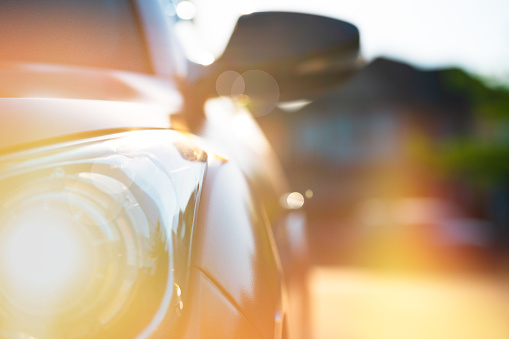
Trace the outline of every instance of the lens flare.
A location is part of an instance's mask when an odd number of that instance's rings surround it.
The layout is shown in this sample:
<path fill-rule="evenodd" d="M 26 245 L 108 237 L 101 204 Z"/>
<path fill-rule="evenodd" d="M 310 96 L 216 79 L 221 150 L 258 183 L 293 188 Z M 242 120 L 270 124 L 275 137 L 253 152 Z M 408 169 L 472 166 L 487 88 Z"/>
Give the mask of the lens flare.
<path fill-rule="evenodd" d="M 1 267 L 7 272 L 6 277 L 13 285 L 27 293 L 56 293 L 67 287 L 77 276 L 77 272 L 84 264 L 84 256 L 85 250 L 79 239 L 79 235 L 70 226 L 75 222 L 69 217 L 43 207 L 28 211 L 24 214 L 13 217 L 2 234 Z"/>

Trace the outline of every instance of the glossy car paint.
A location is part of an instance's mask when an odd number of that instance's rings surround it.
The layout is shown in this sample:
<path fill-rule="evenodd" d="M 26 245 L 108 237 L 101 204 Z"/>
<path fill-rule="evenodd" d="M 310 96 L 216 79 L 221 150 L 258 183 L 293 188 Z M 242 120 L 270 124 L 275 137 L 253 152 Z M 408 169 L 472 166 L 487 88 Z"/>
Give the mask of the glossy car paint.
<path fill-rule="evenodd" d="M 278 212 L 273 209 L 267 218 L 266 208 L 279 198 L 278 193 L 284 189 L 284 181 L 266 141 L 252 119 L 244 118 L 242 124 L 256 138 L 230 138 L 233 132 L 224 133 L 225 127 L 244 113 L 235 111 L 230 104 L 216 105 L 214 111 L 222 110 L 231 119 L 222 121 L 218 115 L 206 121 L 202 128 L 191 130 L 179 116 L 180 96 L 174 91 L 175 85 L 169 77 L 184 72 L 182 57 L 169 28 L 170 22 L 164 17 L 159 1 L 136 1 L 146 36 L 148 53 L 153 63 L 154 75 L 141 76 L 127 73 L 80 69 L 62 68 L 57 67 L 41 72 L 60 73 L 63 79 L 68 76 L 76 80 L 70 95 L 66 93 L 66 81 L 49 81 L 57 91 L 47 94 L 53 98 L 33 98 L 29 90 L 45 90 L 44 81 L 33 81 L 32 75 L 42 71 L 23 69 L 25 76 L 18 74 L 20 93 L 12 92 L 0 102 L 1 120 L 0 145 L 4 153 L 35 146 L 79 138 L 91 135 L 104 135 L 113 131 L 136 129 L 167 128 L 172 127 L 171 119 L 179 122 L 172 126 L 185 131 L 188 137 L 208 151 L 209 159 L 198 217 L 192 240 L 191 252 L 192 264 L 189 268 L 189 282 L 183 291 L 183 309 L 181 317 L 169 327 L 170 319 L 166 319 L 148 335 L 157 338 L 168 335 L 192 338 L 281 338 L 284 324 L 285 308 L 281 271 L 269 221 L 276 221 Z M 103 93 L 91 90 L 108 82 L 112 95 L 105 97 Z M 166 99 L 155 98 L 146 88 L 145 84 L 159 93 L 168 92 Z M 252 187 L 263 187 L 255 192 Z M 58 88 L 64 93 L 59 95 Z"/>
<path fill-rule="evenodd" d="M 0 127 L 0 142 L 3 149 L 16 148 L 22 148 L 24 143 L 33 145 L 48 139 L 66 136 L 70 139 L 77 137 L 72 134 L 96 132 L 105 134 L 109 131 L 149 128 L 170 128 L 170 122 L 165 110 L 161 107 L 144 104 L 130 103 L 123 102 L 67 99 L 13 98 L 0 98 L 0 117 L 3 123 Z"/>
<path fill-rule="evenodd" d="M 275 248 L 271 239 L 268 221 L 261 209 L 261 205 L 255 200 L 245 177 L 235 163 L 219 161 L 209 168 L 202 196 L 203 202 L 198 219 L 198 225 L 195 235 L 193 265 L 197 267 L 208 277 L 218 285 L 232 302 L 259 330 L 263 338 L 274 337 L 274 332 L 281 333 L 281 324 L 283 313 L 281 301 L 282 293 Z"/>

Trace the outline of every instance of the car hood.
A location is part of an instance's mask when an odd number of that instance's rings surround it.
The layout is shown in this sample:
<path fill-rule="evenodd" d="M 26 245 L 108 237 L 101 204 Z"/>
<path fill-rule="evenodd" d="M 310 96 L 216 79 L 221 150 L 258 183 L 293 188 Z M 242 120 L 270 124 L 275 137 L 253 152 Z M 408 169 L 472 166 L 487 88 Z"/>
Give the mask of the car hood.
<path fill-rule="evenodd" d="M 0 98 L 0 152 L 18 148 L 33 147 L 34 143 L 65 136 L 79 135 L 89 132 L 94 132 L 99 135 L 114 131 L 149 128 L 171 128 L 169 111 L 165 106 L 135 103 L 91 100 L 71 99 L 14 98 Z"/>
<path fill-rule="evenodd" d="M 84 133 L 102 134 L 118 130 L 149 128 L 171 128 L 170 116 L 181 110 L 182 98 L 171 80 L 134 73 L 97 69 L 32 64 L 0 63 L 0 152 L 35 146 L 34 143 L 61 137 L 72 136 L 78 137 Z"/>
<path fill-rule="evenodd" d="M 0 97 L 5 98 L 59 98 L 122 101 L 146 103 L 156 103 L 173 106 L 183 101 L 172 78 L 108 69 L 29 63 L 0 62 Z"/>

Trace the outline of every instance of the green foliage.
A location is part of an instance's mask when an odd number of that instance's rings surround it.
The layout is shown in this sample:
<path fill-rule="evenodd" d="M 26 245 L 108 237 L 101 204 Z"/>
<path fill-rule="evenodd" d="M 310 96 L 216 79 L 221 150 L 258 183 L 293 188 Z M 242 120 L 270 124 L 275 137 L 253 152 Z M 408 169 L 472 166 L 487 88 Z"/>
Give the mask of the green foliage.
<path fill-rule="evenodd" d="M 444 72 L 442 79 L 442 83 L 445 89 L 452 93 L 462 96 L 467 99 L 474 113 L 483 115 L 495 119 L 509 119 L 509 88 L 503 86 L 491 87 L 486 85 L 485 82 L 470 75 L 464 71 L 459 69 L 452 69 Z"/>
<path fill-rule="evenodd" d="M 453 69 L 444 74 L 443 81 L 443 86 L 451 92 L 461 96 L 467 100 L 470 110 L 474 113 L 475 124 L 473 133 L 469 136 L 450 141 L 441 147 L 441 151 L 436 158 L 437 162 L 441 168 L 451 175 L 462 175 L 476 182 L 491 183 L 506 181 L 509 177 L 509 89 L 502 86 L 490 87 L 480 80 L 475 78 L 460 69 Z"/>
<path fill-rule="evenodd" d="M 498 182 L 505 181 L 509 176 L 509 149 L 508 145 L 497 143 L 490 143 L 472 138 L 467 140 L 455 141 L 450 143 L 444 147 L 437 157 L 437 162 L 441 168 L 451 175 L 460 175 L 475 181 L 477 184 L 492 184 Z"/>

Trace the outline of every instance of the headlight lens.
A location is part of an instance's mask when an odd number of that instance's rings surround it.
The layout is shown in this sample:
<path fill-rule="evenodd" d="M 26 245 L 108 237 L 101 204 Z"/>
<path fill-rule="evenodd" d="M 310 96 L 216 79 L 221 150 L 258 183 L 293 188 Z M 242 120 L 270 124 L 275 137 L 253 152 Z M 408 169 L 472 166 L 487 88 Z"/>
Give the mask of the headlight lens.
<path fill-rule="evenodd" d="M 147 338 L 162 320 L 177 314 L 183 306 L 180 298 L 181 288 L 185 285 L 190 241 L 195 211 L 206 166 L 206 153 L 190 145 L 185 137 L 173 131 L 134 131 L 103 138 L 98 138 L 37 149 L 0 158 L 0 337 L 71 338 Z"/>

